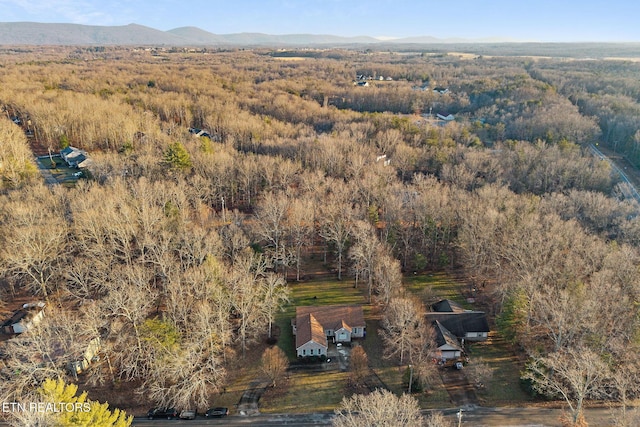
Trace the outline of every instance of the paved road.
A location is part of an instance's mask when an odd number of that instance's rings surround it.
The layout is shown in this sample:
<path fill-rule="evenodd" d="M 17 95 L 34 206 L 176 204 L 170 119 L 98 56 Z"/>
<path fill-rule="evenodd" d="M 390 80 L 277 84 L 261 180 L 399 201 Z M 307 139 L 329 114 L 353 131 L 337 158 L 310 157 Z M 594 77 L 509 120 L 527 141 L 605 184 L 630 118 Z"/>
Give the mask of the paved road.
<path fill-rule="evenodd" d="M 619 175 L 621 179 L 626 185 L 623 189 L 624 195 L 627 198 L 634 198 L 640 204 L 640 195 L 636 188 L 623 170 L 613 161 L 599 150 L 594 144 L 590 144 L 589 148 L 595 156 L 599 158 L 604 161 L 607 161 L 615 172 Z"/>
<path fill-rule="evenodd" d="M 132 425 L 139 426 L 172 426 L 177 425 L 200 426 L 262 426 L 266 427 L 285 426 L 293 427 L 300 426 L 330 426 L 333 413 L 313 413 L 311 414 L 263 414 L 244 417 L 235 415 L 220 419 L 208 419 L 199 417 L 194 420 L 149 420 L 142 418 L 136 418 Z"/>
<path fill-rule="evenodd" d="M 559 419 L 563 412 L 562 410 L 549 408 L 488 408 L 478 407 L 462 411 L 462 421 L 461 426 L 470 427 L 559 427 L 561 426 Z M 584 412 L 589 425 L 594 426 L 603 427 L 612 426 L 610 409 L 589 409 Z M 446 410 L 444 412 L 448 419 L 453 420 L 457 423 L 458 419 L 458 411 L 454 410 Z"/>
<path fill-rule="evenodd" d="M 561 409 L 541 408 L 496 408 L 470 407 L 462 410 L 462 418 L 460 426 L 470 427 L 561 427 L 559 419 L 562 413 Z M 140 418 L 134 420 L 133 425 L 138 426 L 169 426 L 178 425 L 201 426 L 262 426 L 266 427 L 283 426 L 330 426 L 333 413 L 327 412 L 325 413 L 297 414 L 263 414 L 245 417 L 235 415 L 220 419 L 211 419 L 199 418 L 190 421 L 176 420 L 148 420 Z M 585 411 L 587 420 L 591 426 L 605 427 L 613 425 L 609 409 L 604 408 L 600 409 L 589 409 Z M 448 419 L 458 426 L 458 409 L 450 409 L 441 410 Z M 423 411 L 426 416 L 431 411 Z"/>

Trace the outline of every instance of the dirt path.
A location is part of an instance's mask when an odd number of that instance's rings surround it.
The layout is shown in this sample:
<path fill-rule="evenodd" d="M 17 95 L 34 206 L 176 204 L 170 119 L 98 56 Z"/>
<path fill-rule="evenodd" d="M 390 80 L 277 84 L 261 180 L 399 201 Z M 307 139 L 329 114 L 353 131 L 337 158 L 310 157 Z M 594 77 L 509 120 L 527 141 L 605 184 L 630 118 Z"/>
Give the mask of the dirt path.
<path fill-rule="evenodd" d="M 464 370 L 459 370 L 448 367 L 444 367 L 439 369 L 440 376 L 454 406 L 461 407 L 473 407 L 478 405 L 478 401 L 475 390 L 466 377 Z"/>
<path fill-rule="evenodd" d="M 269 385 L 268 381 L 264 379 L 259 379 L 252 381 L 242 395 L 237 405 L 237 413 L 243 416 L 255 415 L 259 414 L 258 401 Z"/>

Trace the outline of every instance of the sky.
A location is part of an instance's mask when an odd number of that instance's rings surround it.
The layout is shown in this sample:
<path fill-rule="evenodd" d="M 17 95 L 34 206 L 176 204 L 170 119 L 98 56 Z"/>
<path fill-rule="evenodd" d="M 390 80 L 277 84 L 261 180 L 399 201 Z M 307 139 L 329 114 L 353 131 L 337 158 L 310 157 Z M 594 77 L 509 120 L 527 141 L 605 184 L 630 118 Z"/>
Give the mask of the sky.
<path fill-rule="evenodd" d="M 640 41 L 640 1 L 635 0 L 409 0 L 132 0 L 0 0 L 0 22 L 17 22 L 21 21 L 67 23 L 91 25 L 125 25 L 134 23 L 165 31 L 182 26 L 194 26 L 216 34 L 251 32 L 274 34 L 329 34 L 343 36 L 358 36 L 363 35 L 394 38 L 424 36 L 473 39 L 498 38 L 520 41 L 565 42 L 588 41 L 619 42 Z"/>

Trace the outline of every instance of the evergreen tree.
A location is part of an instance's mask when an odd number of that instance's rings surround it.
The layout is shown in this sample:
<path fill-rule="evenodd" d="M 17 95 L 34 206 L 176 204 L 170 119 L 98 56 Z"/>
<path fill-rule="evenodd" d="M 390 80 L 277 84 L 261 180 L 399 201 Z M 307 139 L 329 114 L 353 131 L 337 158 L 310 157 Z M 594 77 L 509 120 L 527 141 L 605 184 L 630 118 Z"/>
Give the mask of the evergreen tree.
<path fill-rule="evenodd" d="M 75 426 L 98 427 L 127 427 L 131 425 L 133 418 L 132 416 L 127 416 L 124 411 L 117 409 L 110 410 L 108 403 L 102 403 L 95 401 L 87 400 L 87 392 L 83 392 L 78 396 L 76 396 L 78 387 L 74 384 L 67 384 L 61 379 L 55 380 L 47 378 L 38 390 L 44 408 L 48 408 L 47 404 L 52 404 L 54 409 L 57 408 L 62 409 L 58 412 L 52 412 L 51 425 L 58 427 Z"/>

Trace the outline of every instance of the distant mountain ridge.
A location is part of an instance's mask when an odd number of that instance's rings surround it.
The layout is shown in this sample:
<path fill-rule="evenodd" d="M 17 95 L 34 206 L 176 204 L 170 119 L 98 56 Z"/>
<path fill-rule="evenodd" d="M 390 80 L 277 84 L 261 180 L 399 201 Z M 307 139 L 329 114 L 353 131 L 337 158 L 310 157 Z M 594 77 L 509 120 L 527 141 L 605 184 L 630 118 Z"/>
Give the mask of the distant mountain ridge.
<path fill-rule="evenodd" d="M 451 39 L 440 39 L 426 36 L 401 39 L 383 40 L 368 36 L 344 37 L 331 35 L 301 34 L 273 35 L 258 33 L 242 33 L 221 35 L 208 32 L 197 27 L 181 27 L 167 31 L 163 31 L 137 24 L 132 24 L 121 26 L 96 26 L 76 24 L 24 22 L 0 22 L 0 45 L 156 45 L 189 46 L 297 46 L 388 43 L 432 43 L 473 42 L 473 40 Z"/>

